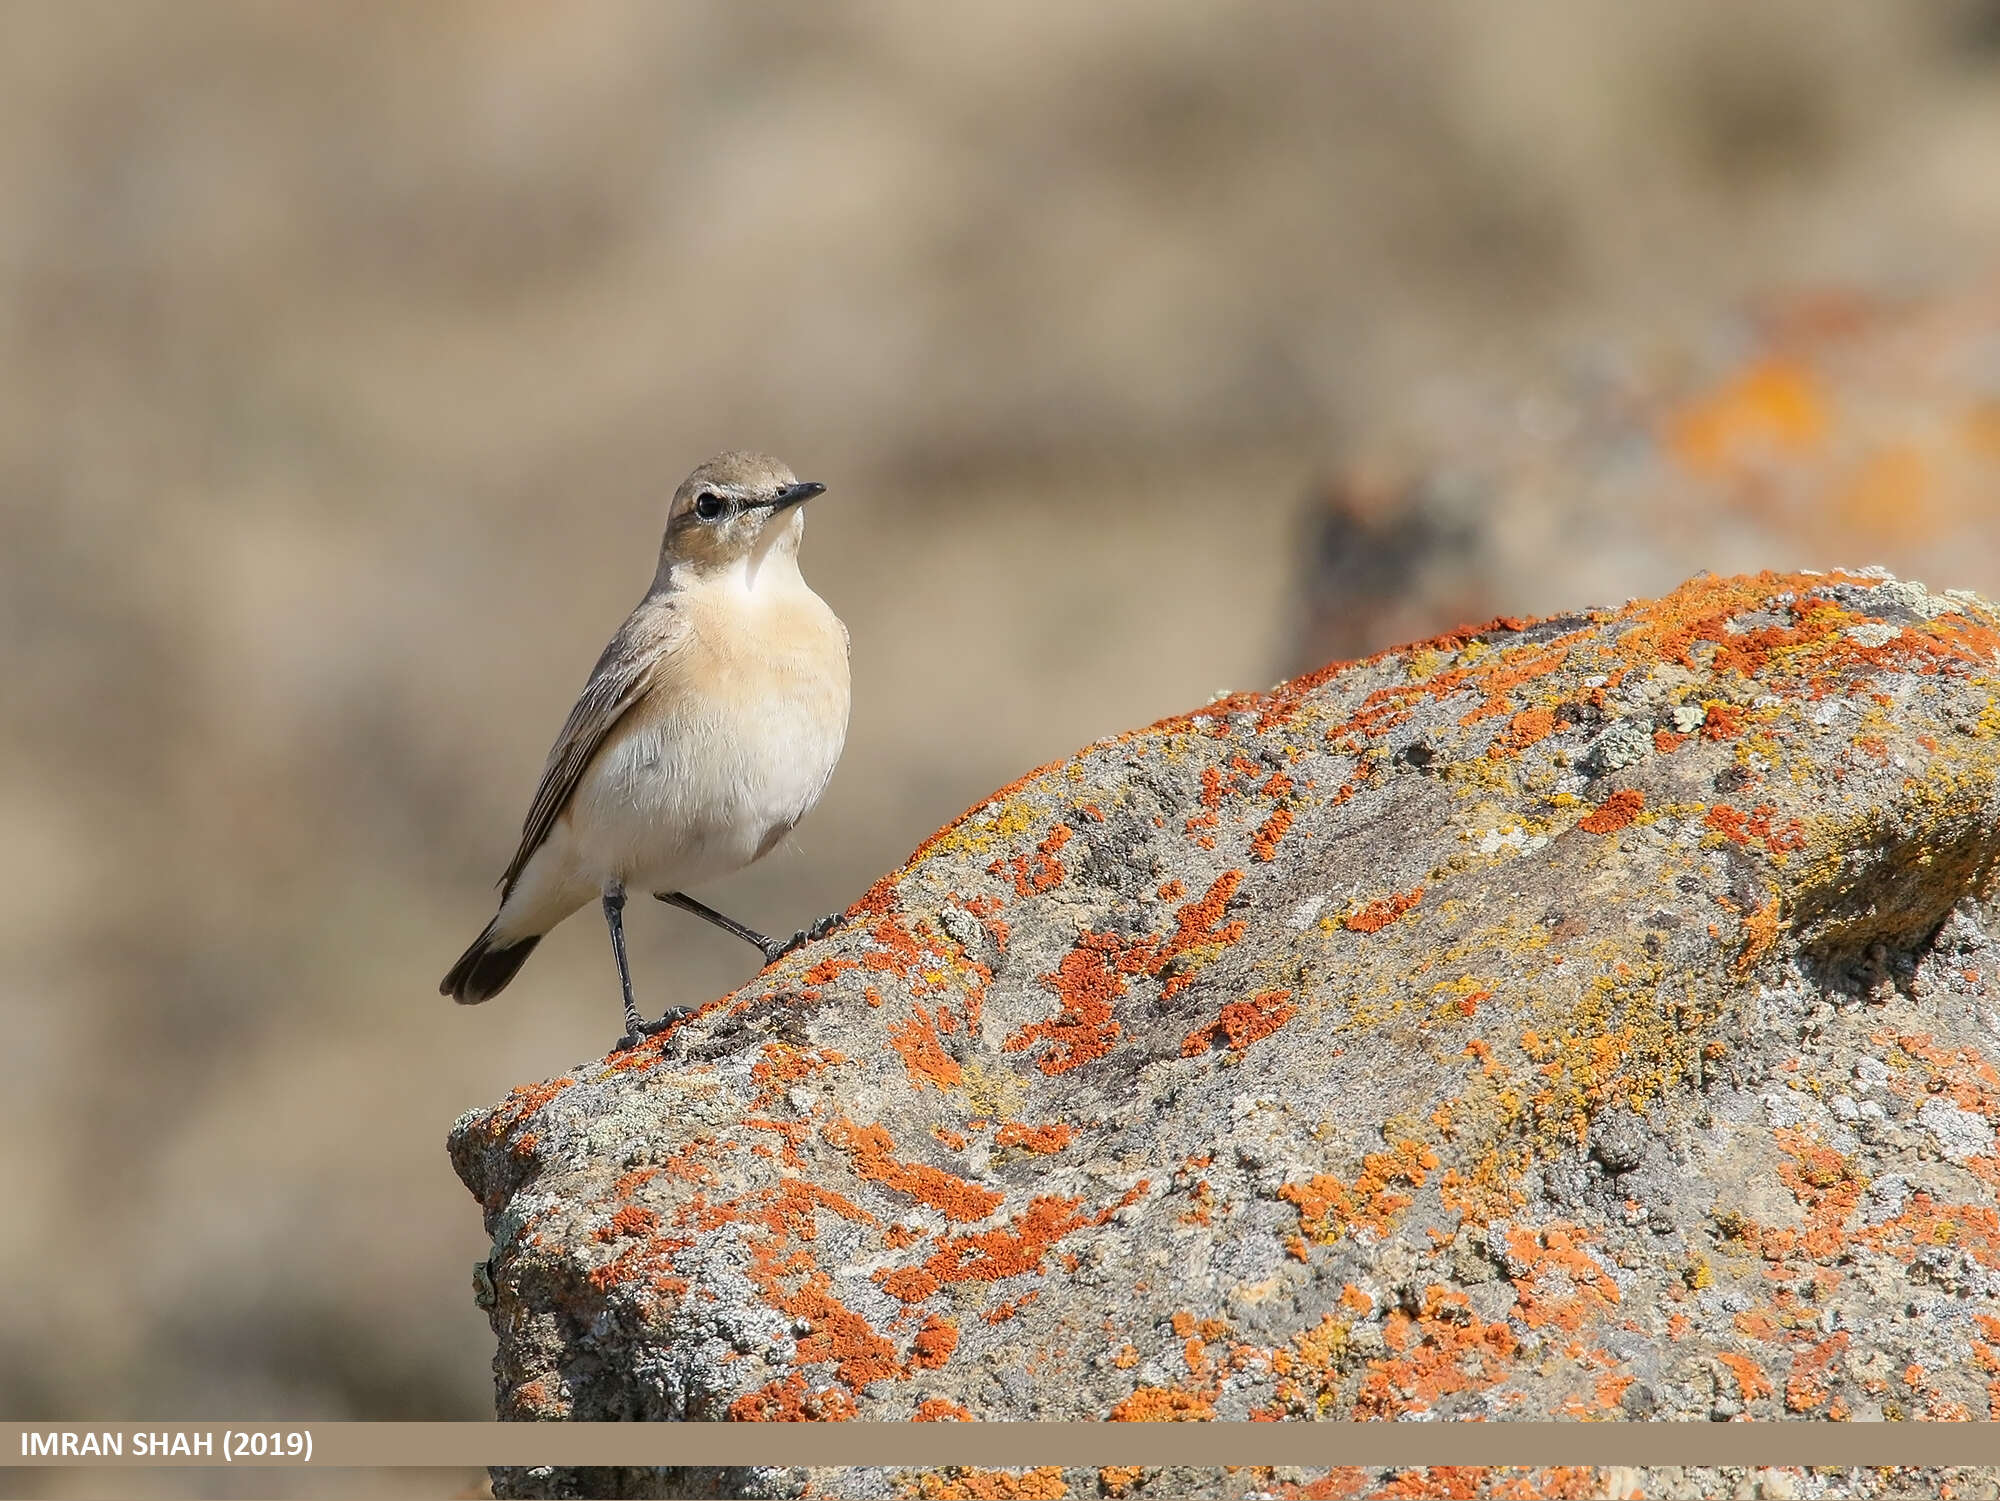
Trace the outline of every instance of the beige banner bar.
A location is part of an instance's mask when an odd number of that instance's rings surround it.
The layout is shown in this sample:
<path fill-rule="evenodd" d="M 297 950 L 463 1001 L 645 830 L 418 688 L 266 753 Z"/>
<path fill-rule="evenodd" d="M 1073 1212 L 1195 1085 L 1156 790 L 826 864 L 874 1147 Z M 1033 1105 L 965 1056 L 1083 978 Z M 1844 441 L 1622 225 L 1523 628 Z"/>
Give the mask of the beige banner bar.
<path fill-rule="evenodd" d="M 160 1466 L 460 1467 L 489 1465 L 1027 1467 L 1039 1465 L 1336 1466 L 1487 1465 L 2000 1466 L 2000 1423 L 1835 1423 L 1802 1421 L 1736 1423 L 1552 1422 L 1083 1424 L 1079 1423 L 624 1424 L 380 1423 L 353 1422 L 244 1424 L 216 1422 L 0 1424 L 0 1466 Z"/>

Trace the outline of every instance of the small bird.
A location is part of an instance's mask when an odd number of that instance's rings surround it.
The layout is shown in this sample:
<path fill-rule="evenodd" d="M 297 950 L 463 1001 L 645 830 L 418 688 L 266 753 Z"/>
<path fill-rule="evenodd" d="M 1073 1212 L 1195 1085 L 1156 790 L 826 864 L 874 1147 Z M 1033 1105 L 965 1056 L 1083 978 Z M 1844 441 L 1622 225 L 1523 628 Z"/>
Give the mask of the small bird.
<path fill-rule="evenodd" d="M 817 803 L 842 750 L 850 708 L 848 637 L 844 624 L 802 578 L 798 562 L 806 502 L 825 491 L 770 457 L 730 451 L 697 466 L 672 498 L 653 584 L 604 650 L 549 755 L 501 889 L 499 912 L 448 972 L 439 989 L 462 1004 L 482 1003 L 506 987 L 544 935 L 595 897 L 602 905 L 619 974 L 626 1029 L 617 1046 L 628 1047 L 688 1013 L 682 1008 L 645 1023 L 634 1000 L 621 918 L 628 888 L 639 889 L 721 927 L 761 950 L 767 963 L 834 926 L 825 918 L 786 942 L 768 938 L 693 899 L 682 890 L 742 869 L 772 850 Z"/>

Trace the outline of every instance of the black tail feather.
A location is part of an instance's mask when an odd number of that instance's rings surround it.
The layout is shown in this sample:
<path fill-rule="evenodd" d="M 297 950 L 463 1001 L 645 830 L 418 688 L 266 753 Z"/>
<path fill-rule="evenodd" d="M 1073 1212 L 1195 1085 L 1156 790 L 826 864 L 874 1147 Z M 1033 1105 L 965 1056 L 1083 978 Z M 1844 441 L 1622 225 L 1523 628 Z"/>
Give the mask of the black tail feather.
<path fill-rule="evenodd" d="M 493 938 L 493 924 L 489 925 L 453 966 L 441 984 L 439 991 L 461 1004 L 478 1004 L 498 994 L 510 982 L 540 941 L 539 935 L 520 940 L 508 946 L 496 947 Z"/>

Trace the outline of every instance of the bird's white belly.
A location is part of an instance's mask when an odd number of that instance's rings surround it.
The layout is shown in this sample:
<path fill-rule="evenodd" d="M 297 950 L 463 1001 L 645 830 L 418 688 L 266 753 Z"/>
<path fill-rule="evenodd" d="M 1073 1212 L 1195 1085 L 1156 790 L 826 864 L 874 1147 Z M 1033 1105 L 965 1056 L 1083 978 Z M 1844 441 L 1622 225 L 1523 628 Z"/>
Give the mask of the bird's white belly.
<path fill-rule="evenodd" d="M 835 716 L 823 696 L 776 691 L 734 696 L 736 704 L 709 702 L 697 710 L 652 718 L 614 740 L 585 774 L 567 813 L 577 874 L 598 885 L 617 879 L 631 889 L 664 892 L 695 886 L 741 869 L 766 852 L 806 815 L 824 789 L 840 752 L 847 718 L 844 690 Z"/>

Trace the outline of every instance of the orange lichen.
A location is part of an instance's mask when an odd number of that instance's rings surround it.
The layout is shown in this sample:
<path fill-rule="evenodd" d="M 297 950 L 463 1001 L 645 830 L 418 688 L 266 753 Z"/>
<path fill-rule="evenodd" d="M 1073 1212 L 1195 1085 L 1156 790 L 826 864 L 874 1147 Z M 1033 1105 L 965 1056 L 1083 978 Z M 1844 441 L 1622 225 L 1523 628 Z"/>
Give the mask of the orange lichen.
<path fill-rule="evenodd" d="M 772 1042 L 764 1045 L 760 1059 L 751 1069 L 751 1079 L 759 1087 L 752 1106 L 759 1110 L 770 1110 L 781 1099 L 790 1085 L 804 1081 L 832 1066 L 833 1058 L 827 1054 L 804 1051 L 782 1043 Z"/>
<path fill-rule="evenodd" d="M 487 1128 L 489 1139 L 497 1141 L 507 1133 L 531 1118 L 565 1089 L 578 1082 L 571 1075 L 565 1075 L 537 1084 L 517 1086 L 499 1106 L 489 1114 Z"/>
<path fill-rule="evenodd" d="M 1267 862 L 1275 858 L 1278 845 L 1290 828 L 1295 817 L 1289 808 L 1280 807 L 1274 811 L 1253 836 L 1250 845 L 1252 852 L 1259 860 Z"/>
<path fill-rule="evenodd" d="M 998 1146 L 1015 1148 L 1039 1155 L 1050 1155 L 1064 1150 L 1074 1138 L 1074 1129 L 1066 1123 L 1056 1122 L 1032 1128 L 1011 1121 L 1000 1126 L 994 1138 Z"/>
<path fill-rule="evenodd" d="M 1743 711 L 1735 706 L 1718 702 L 1711 702 L 1706 705 L 1706 714 L 1701 726 L 1700 733 L 1706 740 L 1717 741 L 1735 738 L 1742 732 Z"/>
<path fill-rule="evenodd" d="M 884 917 L 869 929 L 869 935 L 878 947 L 866 954 L 861 962 L 864 968 L 880 973 L 890 973 L 906 979 L 922 967 L 926 957 L 944 957 L 941 946 L 921 940 L 893 917 Z"/>
<path fill-rule="evenodd" d="M 1891 1045 L 1925 1067 L 1925 1092 L 1940 1095 L 1969 1112 L 1991 1118 L 2000 1117 L 2000 1071 L 1978 1049 L 1969 1047 L 1949 1048 L 1939 1044 L 1931 1034 L 1878 1031 L 1870 1036 L 1878 1045 Z M 1969 1163 L 1977 1170 L 1978 1158 Z"/>
<path fill-rule="evenodd" d="M 1182 1043 L 1181 1054 L 1185 1057 L 1194 1057 L 1214 1045 L 1240 1049 L 1274 1032 L 1296 1013 L 1297 1008 L 1291 1004 L 1292 991 L 1263 991 L 1247 999 L 1224 1005 L 1215 1021 L 1188 1034 Z"/>
<path fill-rule="evenodd" d="M 1030 855 L 1016 857 L 1009 861 L 996 860 L 987 867 L 990 873 L 1011 872 L 1016 895 L 1025 897 L 1045 893 L 1061 883 L 1067 875 L 1064 866 L 1055 856 L 1073 836 L 1073 830 L 1067 825 L 1057 824 L 1048 836 L 1038 844 Z"/>
<path fill-rule="evenodd" d="M 877 1271 L 872 1279 L 889 1295 L 907 1304 L 915 1304 L 926 1300 L 939 1290 L 940 1284 L 936 1278 L 920 1267 L 909 1266 L 887 1271 Z"/>
<path fill-rule="evenodd" d="M 659 1216 L 655 1210 L 635 1205 L 627 1205 L 615 1213 L 609 1224 L 598 1229 L 595 1233 L 596 1240 L 607 1242 L 622 1237 L 643 1237 L 651 1235 L 658 1228 Z"/>
<path fill-rule="evenodd" d="M 890 1155 L 894 1144 L 887 1131 L 879 1125 L 859 1125 L 844 1118 L 828 1125 L 824 1133 L 830 1142 L 850 1152 L 858 1175 L 938 1209 L 949 1221 L 960 1222 L 982 1220 L 1000 1205 L 1005 1196 L 925 1164 L 900 1162 Z"/>
<path fill-rule="evenodd" d="M 853 1396 L 833 1386 L 809 1392 L 802 1373 L 794 1370 L 784 1380 L 767 1382 L 759 1391 L 738 1398 L 729 1409 L 731 1419 L 741 1422 L 826 1422 L 851 1421 L 858 1415 Z"/>
<path fill-rule="evenodd" d="M 1126 994 L 1126 976 L 1164 975 L 1161 998 L 1169 999 L 1190 983 L 1204 953 L 1237 942 L 1246 930 L 1243 921 L 1222 922 L 1222 914 L 1245 874 L 1231 869 L 1219 876 L 1202 897 L 1177 909 L 1175 931 L 1164 940 L 1146 939 L 1129 941 L 1115 934 L 1085 932 L 1043 982 L 1063 1003 L 1055 1017 L 1021 1027 L 1002 1043 L 1006 1051 L 1022 1051 L 1045 1039 L 1052 1044 L 1036 1061 L 1043 1073 L 1056 1076 L 1108 1053 L 1123 1029 L 1114 1018 L 1114 1004 Z"/>
<path fill-rule="evenodd" d="M 1920 1364 L 1912 1363 L 1905 1368 L 1903 1378 L 1913 1396 L 1922 1402 L 1925 1416 L 1929 1421 L 1950 1422 L 1970 1422 L 1973 1416 L 1966 1406 L 1945 1396 L 1930 1379 L 1928 1371 Z"/>
<path fill-rule="evenodd" d="M 1394 893 L 1372 901 L 1345 917 L 1344 925 L 1347 929 L 1366 934 L 1373 934 L 1387 927 L 1408 912 L 1420 905 L 1424 894 L 1424 887 L 1420 885 L 1405 893 Z"/>
<path fill-rule="evenodd" d="M 984 1316 L 984 1321 L 990 1326 L 997 1326 L 1007 1322 L 1018 1316 L 1022 1310 L 1034 1303 L 1040 1297 L 1040 1289 L 1035 1289 L 1014 1300 L 1003 1302 L 988 1310 Z"/>
<path fill-rule="evenodd" d="M 1327 1174 L 1317 1174 L 1303 1183 L 1287 1184 L 1278 1189 L 1278 1197 L 1294 1205 L 1298 1212 L 1301 1232 L 1324 1243 L 1334 1242 L 1350 1227 L 1366 1228 L 1378 1234 L 1386 1234 L 1396 1216 L 1412 1202 L 1409 1196 L 1392 1191 L 1394 1185 L 1421 1186 L 1429 1172 L 1437 1168 L 1440 1162 L 1432 1148 L 1412 1139 L 1393 1142 L 1387 1152 L 1366 1154 L 1362 1160 L 1362 1171 L 1351 1185 Z"/>
<path fill-rule="evenodd" d="M 1837 1331 L 1826 1339 L 1794 1357 L 1786 1381 L 1784 1401 L 1787 1410 L 1800 1413 L 1811 1412 L 1825 1405 L 1831 1396 L 1829 1375 L 1841 1360 L 1850 1344 L 1850 1335 L 1845 1331 Z"/>
<path fill-rule="evenodd" d="M 1801 821 L 1795 818 L 1779 829 L 1772 822 L 1778 810 L 1768 805 L 1759 804 L 1747 814 L 1727 804 L 1718 804 L 1710 808 L 1704 819 L 1705 826 L 1737 845 L 1747 845 L 1754 840 L 1760 841 L 1774 854 L 1781 855 L 1805 847 L 1806 839 Z"/>
<path fill-rule="evenodd" d="M 1576 827 L 1584 832 L 1599 835 L 1607 835 L 1619 832 L 1628 827 L 1645 807 L 1644 793 L 1636 789 L 1626 788 L 1614 792 L 1592 812 L 1578 821 Z"/>
<path fill-rule="evenodd" d="M 1115 934 L 1085 933 L 1044 982 L 1062 1000 L 1062 1009 L 1051 1019 L 1026 1025 L 1007 1038 L 1002 1046 L 1008 1051 L 1023 1051 L 1044 1038 L 1053 1045 L 1036 1061 L 1043 1072 L 1055 1077 L 1107 1053 L 1123 1030 L 1113 1018 L 1113 1005 L 1125 992 L 1125 980 L 1120 976 L 1127 949 Z"/>
<path fill-rule="evenodd" d="M 784 1178 L 775 1186 L 729 1204 L 709 1205 L 699 1194 L 683 1211 L 683 1215 L 712 1220 L 704 1229 L 734 1219 L 750 1219 L 762 1224 L 776 1237 L 815 1240 L 817 1211 L 825 1209 L 852 1223 L 876 1224 L 876 1218 L 837 1192 L 800 1179 Z"/>
<path fill-rule="evenodd" d="M 1545 708 L 1534 708 L 1514 715 L 1505 734 L 1497 738 L 1488 749 L 1487 754 L 1490 759 L 1498 760 L 1515 755 L 1544 739 L 1554 732 L 1556 726 L 1554 712 Z"/>
<path fill-rule="evenodd" d="M 1081 1200 L 1039 1195 L 1007 1225 L 988 1231 L 946 1238 L 924 1264 L 925 1269 L 942 1283 L 999 1280 L 1040 1270 L 1053 1243 L 1090 1221 L 1079 1210 Z"/>
<path fill-rule="evenodd" d="M 1772 1394 L 1771 1382 L 1757 1362 L 1743 1355 L 1725 1351 L 1718 1351 L 1715 1358 L 1727 1368 L 1735 1379 L 1741 1399 L 1746 1402 L 1762 1399 Z"/>
<path fill-rule="evenodd" d="M 958 1342 L 959 1332 L 956 1323 L 936 1315 L 930 1315 L 912 1342 L 909 1366 L 920 1369 L 939 1369 L 947 1363 Z"/>
<path fill-rule="evenodd" d="M 779 1155 L 783 1165 L 794 1170 L 803 1171 L 805 1164 L 797 1149 L 810 1137 L 812 1127 L 805 1121 L 775 1121 L 747 1115 L 742 1124 L 750 1130 L 770 1132 L 784 1142 Z M 755 1145 L 751 1150 L 757 1155 L 770 1156 L 770 1148 Z"/>
<path fill-rule="evenodd" d="M 1620 1303 L 1619 1289 L 1601 1265 L 1581 1248 L 1586 1233 L 1576 1226 L 1548 1225 L 1538 1231 L 1521 1228 L 1510 1229 L 1505 1236 L 1510 1262 L 1522 1269 L 1512 1277 L 1522 1321 L 1531 1329 L 1549 1327 L 1575 1333 L 1593 1312 Z"/>
<path fill-rule="evenodd" d="M 1406 1412 L 1422 1412 L 1453 1393 L 1490 1387 L 1506 1376 L 1518 1344 L 1505 1320 L 1486 1321 L 1473 1310 L 1465 1293 L 1434 1284 L 1425 1290 L 1422 1303 L 1414 1314 L 1402 1308 L 1391 1309 L 1381 1332 L 1388 1357 L 1369 1361 L 1353 1405 L 1356 1418 L 1392 1418 Z"/>
<path fill-rule="evenodd" d="M 662 1170 L 659 1166 L 644 1166 L 627 1171 L 614 1181 L 611 1191 L 611 1198 L 622 1200 L 628 1198 L 641 1187 L 660 1174 Z"/>
<path fill-rule="evenodd" d="M 1212 1394 L 1167 1388 L 1141 1386 L 1110 1410 L 1109 1421 L 1120 1422 L 1207 1421 L 1215 1417 Z"/>
<path fill-rule="evenodd" d="M 837 1378 L 857 1392 L 876 1381 L 897 1378 L 903 1370 L 895 1358 L 893 1346 L 872 1328 L 868 1321 L 829 1293 L 822 1274 L 813 1278 L 789 1300 L 795 1306 L 787 1310 L 810 1322 L 812 1331 L 798 1339 L 794 1359 L 800 1365 L 827 1362 L 835 1364 Z"/>
<path fill-rule="evenodd" d="M 911 1416 L 911 1420 L 921 1422 L 952 1421 L 974 1421 L 973 1415 L 963 1406 L 944 1398 L 932 1397 L 920 1402 Z"/>
<path fill-rule="evenodd" d="M 1161 999 L 1170 999 L 1193 980 L 1192 974 L 1185 969 L 1169 970 L 1178 960 L 1210 946 L 1225 947 L 1240 940 L 1247 928 L 1241 920 L 1223 923 L 1222 915 L 1244 878 L 1244 871 L 1230 870 L 1219 875 L 1202 897 L 1176 910 L 1176 927 L 1146 969 L 1149 973 L 1166 975 Z"/>
<path fill-rule="evenodd" d="M 506 1394 L 507 1410 L 502 1416 L 530 1420 L 541 1420 L 557 1416 L 559 1411 L 543 1381 L 538 1379 L 521 1384 Z"/>
<path fill-rule="evenodd" d="M 1018 1472 L 957 1467 L 940 1472 L 923 1473 L 918 1478 L 912 1501 L 1058 1501 L 1070 1495 L 1059 1466 L 1044 1466 Z"/>
<path fill-rule="evenodd" d="M 692 1183 L 712 1182 L 716 1176 L 713 1166 L 703 1159 L 718 1145 L 713 1137 L 701 1136 L 672 1153 L 648 1171 L 652 1174 L 661 1175 Z"/>
<path fill-rule="evenodd" d="M 806 985 L 815 987 L 830 984 L 843 972 L 859 967 L 859 960 L 836 956 L 819 962 L 807 969 L 802 978 Z"/>
<path fill-rule="evenodd" d="M 1690 738 L 1688 734 L 1661 728 L 1654 731 L 1653 742 L 1656 752 L 1660 754 L 1669 754 L 1679 749 Z"/>
<path fill-rule="evenodd" d="M 1487 696 L 1482 704 L 1460 717 L 1460 725 L 1468 727 L 1488 717 L 1507 712 L 1510 706 L 1508 695 L 1534 678 L 1546 676 L 1558 671 L 1568 660 L 1568 645 L 1559 641 L 1546 650 L 1534 647 L 1524 647 L 1500 653 L 1497 665 L 1484 667 L 1475 677 Z M 1512 628 L 1518 629 L 1521 623 L 1517 621 Z"/>
<path fill-rule="evenodd" d="M 921 1090 L 926 1084 L 942 1090 L 962 1084 L 963 1075 L 960 1065 L 943 1047 L 932 1015 L 923 1005 L 912 1002 L 912 1017 L 902 1025 L 891 1024 L 887 1030 L 892 1046 L 901 1057 L 912 1084 Z"/>
<path fill-rule="evenodd" d="M 894 1379 L 906 1374 L 893 1346 L 868 1321 L 833 1294 L 831 1276 L 804 1251 L 793 1249 L 793 1241 L 812 1239 L 812 1208 L 832 1196 L 810 1184 L 787 1182 L 787 1193 L 763 1205 L 759 1215 L 771 1233 L 747 1240 L 750 1256 L 747 1274 L 767 1303 L 805 1328 L 796 1341 L 794 1360 L 798 1366 L 832 1363 L 836 1379 L 857 1395 L 875 1381 Z M 780 1416 L 791 1410 L 775 1383 L 756 1395 L 766 1403 L 777 1402 Z M 722 1220 L 733 1217 L 726 1206 L 713 1206 Z M 788 1389 L 803 1402 L 803 1383 Z"/>
<path fill-rule="evenodd" d="M 1734 971 L 1740 975 L 1747 973 L 1774 944 L 1783 925 L 1779 917 L 1780 903 L 1774 896 L 1743 918 L 1745 941 L 1733 965 Z"/>
<path fill-rule="evenodd" d="M 1739 844 L 1747 844 L 1750 837 L 1745 829 L 1746 817 L 1738 810 L 1726 804 L 1719 804 L 1709 809 L 1704 821 L 1707 827 L 1719 833 L 1732 842 Z"/>

